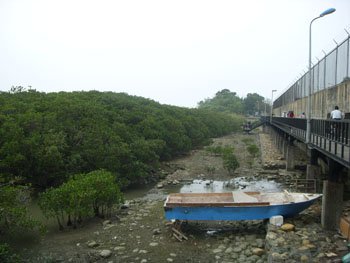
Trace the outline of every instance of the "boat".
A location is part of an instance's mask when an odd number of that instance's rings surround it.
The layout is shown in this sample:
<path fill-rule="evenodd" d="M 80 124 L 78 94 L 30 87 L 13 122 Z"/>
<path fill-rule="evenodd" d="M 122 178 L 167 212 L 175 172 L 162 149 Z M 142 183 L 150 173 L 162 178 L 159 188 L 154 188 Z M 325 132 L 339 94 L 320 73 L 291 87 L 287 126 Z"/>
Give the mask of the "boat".
<path fill-rule="evenodd" d="M 281 192 L 249 192 L 237 191 L 221 193 L 174 193 L 168 195 L 164 204 L 165 218 L 168 220 L 232 220 L 258 220 L 267 219 L 279 215 L 286 217 L 292 217 L 296 215 L 309 207 L 322 195 L 314 193 L 296 193 L 285 191 Z"/>

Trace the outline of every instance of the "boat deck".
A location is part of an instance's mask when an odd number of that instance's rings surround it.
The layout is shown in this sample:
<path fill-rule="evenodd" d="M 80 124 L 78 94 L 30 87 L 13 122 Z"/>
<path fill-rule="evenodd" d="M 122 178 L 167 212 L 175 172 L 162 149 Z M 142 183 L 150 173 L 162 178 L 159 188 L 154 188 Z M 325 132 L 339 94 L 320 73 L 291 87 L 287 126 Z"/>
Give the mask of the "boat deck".
<path fill-rule="evenodd" d="M 170 194 L 166 202 L 166 207 L 185 206 L 229 206 L 236 205 L 234 206 L 243 205 L 268 205 L 271 203 L 260 200 L 259 196 L 260 192 L 228 192 L 226 193 L 184 193 Z"/>

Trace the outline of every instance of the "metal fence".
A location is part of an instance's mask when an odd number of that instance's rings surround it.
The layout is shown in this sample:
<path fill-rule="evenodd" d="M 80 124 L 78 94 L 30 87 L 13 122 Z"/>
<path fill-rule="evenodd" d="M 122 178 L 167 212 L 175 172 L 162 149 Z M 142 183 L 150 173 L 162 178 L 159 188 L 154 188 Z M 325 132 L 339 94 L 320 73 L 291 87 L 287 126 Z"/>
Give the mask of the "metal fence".
<path fill-rule="evenodd" d="M 311 72 L 311 83 L 312 81 L 311 92 L 313 93 L 336 85 L 350 78 L 350 68 L 349 64 L 350 50 L 350 37 L 348 34 L 348 37 L 329 53 L 325 55 L 323 59 L 318 61 L 318 63 L 312 67 Z M 290 103 L 307 96 L 308 94 L 308 87 L 310 72 L 307 72 L 299 79 L 285 92 L 278 98 L 274 101 L 273 106 L 275 108 Z"/>

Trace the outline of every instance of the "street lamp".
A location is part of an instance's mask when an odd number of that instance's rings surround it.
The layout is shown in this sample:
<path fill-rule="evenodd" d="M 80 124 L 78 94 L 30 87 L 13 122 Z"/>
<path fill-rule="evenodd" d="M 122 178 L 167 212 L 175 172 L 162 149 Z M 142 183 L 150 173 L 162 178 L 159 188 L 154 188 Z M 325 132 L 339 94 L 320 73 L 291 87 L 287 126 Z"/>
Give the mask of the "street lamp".
<path fill-rule="evenodd" d="M 318 19 L 332 13 L 336 11 L 337 10 L 333 8 L 329 8 L 323 12 L 317 17 L 311 20 L 309 28 L 309 69 L 308 67 L 309 73 L 308 93 L 307 106 L 307 113 L 306 111 L 307 117 L 306 136 L 306 144 L 309 144 L 311 141 L 311 94 L 311 82 L 312 84 L 311 77 L 311 63 L 312 65 L 311 58 L 311 27 L 313 22 Z"/>
<path fill-rule="evenodd" d="M 270 123 L 272 123 L 272 119 L 273 109 L 273 93 L 277 91 L 278 90 L 272 90 L 271 103 L 271 108 L 270 119 Z"/>

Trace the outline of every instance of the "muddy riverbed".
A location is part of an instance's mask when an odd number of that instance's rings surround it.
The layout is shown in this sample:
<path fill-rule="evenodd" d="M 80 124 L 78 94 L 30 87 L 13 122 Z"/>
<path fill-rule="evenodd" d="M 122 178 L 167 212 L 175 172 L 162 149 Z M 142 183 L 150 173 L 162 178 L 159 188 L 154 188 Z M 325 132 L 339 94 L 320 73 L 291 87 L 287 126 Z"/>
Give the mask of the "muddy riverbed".
<path fill-rule="evenodd" d="M 332 262 L 336 262 L 346 251 L 346 243 L 337 233 L 323 232 L 320 226 L 320 203 L 316 204 L 297 217 L 287 221 L 295 226 L 292 231 L 285 231 L 270 226 L 264 221 L 216 222 L 195 222 L 182 225 L 182 232 L 188 239 L 181 242 L 174 238 L 169 222 L 164 219 L 163 204 L 167 194 L 172 192 L 227 191 L 238 189 L 274 191 L 291 187 L 286 178 L 303 178 L 304 171 L 296 171 L 287 174 L 283 169 L 284 161 L 281 155 L 274 147 L 267 134 L 257 133 L 252 135 L 234 134 L 214 140 L 214 145 L 229 145 L 235 147 L 235 153 L 241 166 L 231 175 L 222 167 L 222 158 L 210 154 L 202 149 L 193 151 L 188 155 L 163 165 L 162 172 L 165 178 L 153 187 L 139 189 L 126 193 L 126 207 L 114 213 L 112 217 L 107 219 L 91 219 L 78 229 L 67 229 L 62 232 L 58 231 L 52 223 L 47 234 L 32 241 L 24 235 L 16 241 L 19 253 L 24 257 L 26 262 L 193 262 Z M 247 142 L 261 146 L 261 155 L 253 159 L 246 150 Z M 306 162 L 304 157 L 300 154 L 300 163 Z"/>

